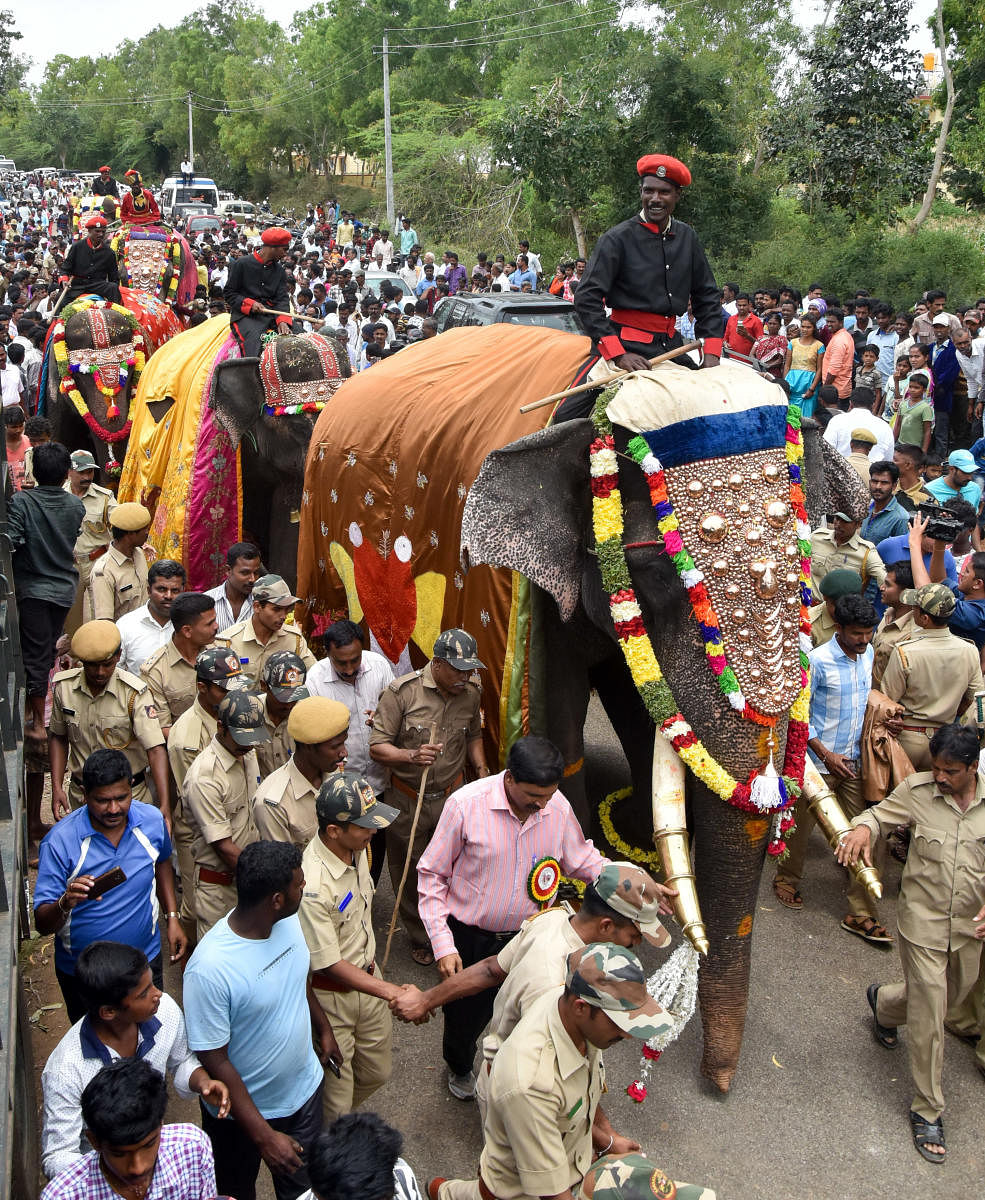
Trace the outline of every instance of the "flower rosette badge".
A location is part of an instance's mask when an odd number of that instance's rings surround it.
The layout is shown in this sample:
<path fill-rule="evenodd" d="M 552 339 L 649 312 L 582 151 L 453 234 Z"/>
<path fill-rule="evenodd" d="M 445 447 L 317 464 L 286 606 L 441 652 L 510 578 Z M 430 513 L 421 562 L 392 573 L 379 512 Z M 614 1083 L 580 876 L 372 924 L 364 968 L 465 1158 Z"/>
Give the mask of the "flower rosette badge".
<path fill-rule="evenodd" d="M 549 907 L 557 893 L 560 885 L 562 874 L 560 865 L 557 859 L 549 856 L 545 856 L 534 864 L 528 877 L 527 884 L 527 892 L 531 899 L 540 906 L 542 910 Z"/>

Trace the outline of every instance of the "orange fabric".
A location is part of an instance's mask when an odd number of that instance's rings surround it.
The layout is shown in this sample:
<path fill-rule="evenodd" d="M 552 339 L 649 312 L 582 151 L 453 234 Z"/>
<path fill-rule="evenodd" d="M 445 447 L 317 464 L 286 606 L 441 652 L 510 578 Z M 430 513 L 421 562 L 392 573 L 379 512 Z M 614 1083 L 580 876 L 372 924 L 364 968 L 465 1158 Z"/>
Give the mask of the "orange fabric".
<path fill-rule="evenodd" d="M 486 731 L 498 746 L 500 692 L 514 664 L 508 651 L 515 600 L 512 572 L 480 566 L 466 572 L 460 564 L 460 529 L 465 497 L 487 453 L 546 426 L 553 410 L 550 406 L 521 415 L 520 405 L 564 389 L 592 351 L 588 337 L 545 328 L 500 324 L 479 328 L 455 329 L 414 345 L 344 383 L 319 416 L 309 448 L 301 508 L 297 590 L 305 607 L 305 623 L 316 630 L 342 614 L 365 620 L 392 656 L 411 641 L 417 664 L 430 657 L 434 638 L 442 628 L 461 626 L 474 635 L 487 670 L 481 673 Z"/>
<path fill-rule="evenodd" d="M 903 707 L 876 689 L 869 692 L 860 743 L 860 773 L 863 783 L 863 798 L 867 806 L 879 803 L 899 784 L 914 772 L 914 767 L 896 737 L 889 733 L 885 725 L 886 719 L 902 716 Z"/>

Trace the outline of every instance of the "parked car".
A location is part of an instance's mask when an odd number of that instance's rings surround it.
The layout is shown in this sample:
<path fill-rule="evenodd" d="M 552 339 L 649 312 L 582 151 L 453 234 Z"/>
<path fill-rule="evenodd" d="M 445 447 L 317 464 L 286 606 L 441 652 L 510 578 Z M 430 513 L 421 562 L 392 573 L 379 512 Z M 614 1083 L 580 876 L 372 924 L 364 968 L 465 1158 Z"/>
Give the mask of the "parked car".
<path fill-rule="evenodd" d="M 217 209 L 217 214 L 224 219 L 232 218 L 238 225 L 257 220 L 257 207 L 248 201 L 238 199 L 220 200 Z"/>
<path fill-rule="evenodd" d="M 374 269 L 366 269 L 366 284 L 378 297 L 380 293 L 380 285 L 384 282 L 389 283 L 395 291 L 399 292 L 404 299 L 402 303 L 415 298 L 405 281 L 396 273 Z"/>
<path fill-rule="evenodd" d="M 222 224 L 219 218 L 212 214 L 201 212 L 186 216 L 181 230 L 189 240 L 197 239 L 209 232 L 218 236 L 221 232 Z"/>
<path fill-rule="evenodd" d="M 494 293 L 471 293 L 446 297 L 436 303 L 433 315 L 439 334 L 450 328 L 506 323 L 540 326 L 559 329 L 578 334 L 585 332 L 572 302 L 549 294 L 509 292 Z"/>

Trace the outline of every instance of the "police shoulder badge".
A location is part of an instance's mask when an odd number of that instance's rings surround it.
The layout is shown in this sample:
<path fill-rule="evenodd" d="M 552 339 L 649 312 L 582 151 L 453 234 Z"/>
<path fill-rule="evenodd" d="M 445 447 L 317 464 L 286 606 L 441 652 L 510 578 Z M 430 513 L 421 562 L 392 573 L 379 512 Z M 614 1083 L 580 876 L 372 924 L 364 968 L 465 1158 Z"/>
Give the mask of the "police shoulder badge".
<path fill-rule="evenodd" d="M 557 858 L 546 856 L 535 863 L 528 877 L 527 885 L 528 895 L 543 908 L 547 908 L 557 893 L 561 878 L 561 869 Z"/>

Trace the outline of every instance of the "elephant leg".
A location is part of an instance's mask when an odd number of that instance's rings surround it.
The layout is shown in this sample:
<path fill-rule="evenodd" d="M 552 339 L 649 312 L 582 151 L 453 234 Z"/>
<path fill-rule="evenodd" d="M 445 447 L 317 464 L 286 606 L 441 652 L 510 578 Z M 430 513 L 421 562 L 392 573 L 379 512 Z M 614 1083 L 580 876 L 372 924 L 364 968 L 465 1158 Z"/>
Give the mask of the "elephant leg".
<path fill-rule="evenodd" d="M 705 1046 L 700 1070 L 722 1092 L 727 1092 L 738 1064 L 747 1009 L 752 932 L 765 851 L 771 826 L 771 818 L 756 816 L 740 811 L 692 780 L 695 788 L 691 807 L 695 869 L 698 896 L 710 943 L 710 954 L 700 963 L 699 994 Z"/>
<path fill-rule="evenodd" d="M 653 831 L 650 802 L 654 730 L 654 724 L 635 687 L 624 659 L 619 655 L 594 666 L 591 671 L 591 683 L 594 687 L 618 738 L 630 768 L 634 803 L 622 807 L 620 832 L 632 845 L 647 846 Z"/>

